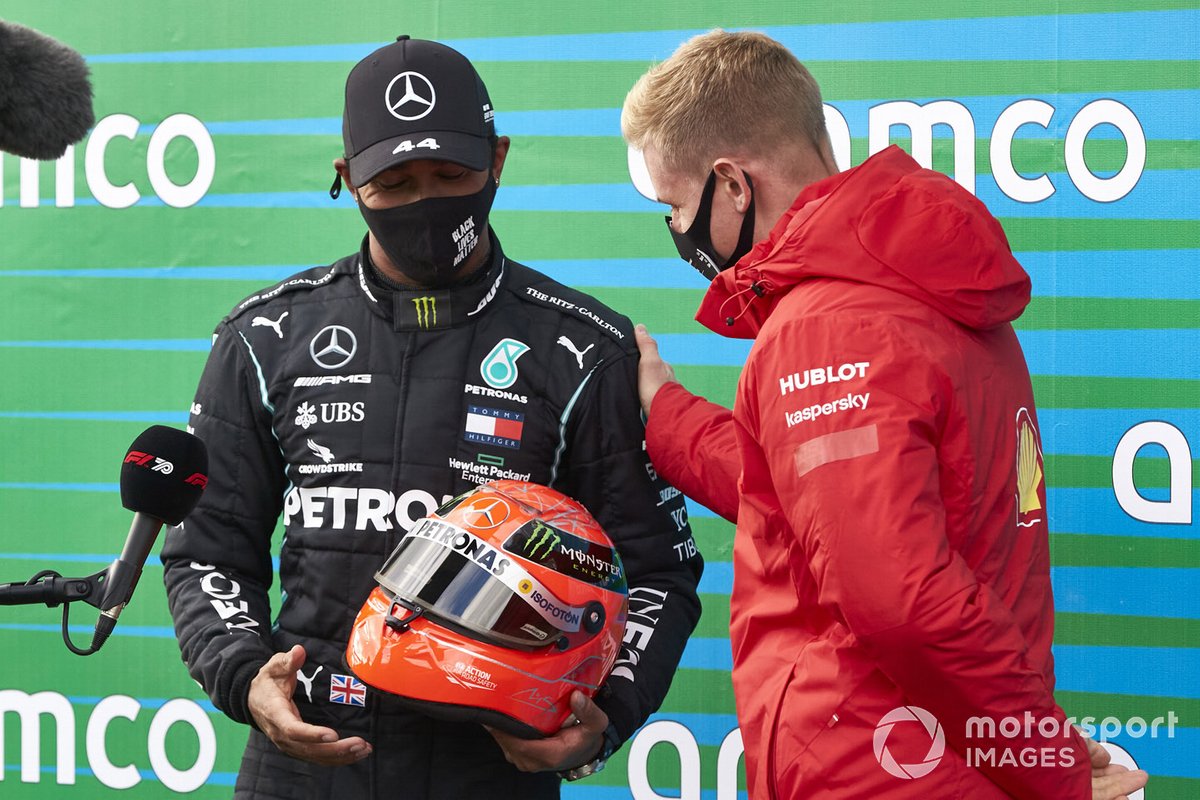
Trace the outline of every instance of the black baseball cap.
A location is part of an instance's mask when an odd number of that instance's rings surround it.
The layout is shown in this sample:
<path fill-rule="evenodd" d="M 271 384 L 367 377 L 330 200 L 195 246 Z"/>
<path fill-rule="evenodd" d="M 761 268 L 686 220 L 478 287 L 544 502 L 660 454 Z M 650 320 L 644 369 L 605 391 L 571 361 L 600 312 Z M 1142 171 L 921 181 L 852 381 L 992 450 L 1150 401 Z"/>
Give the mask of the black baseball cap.
<path fill-rule="evenodd" d="M 412 159 L 429 158 L 451 161 L 477 171 L 487 168 L 491 159 L 490 137 L 494 135 L 493 111 L 485 85 L 468 59 L 456 50 L 434 41 L 412 39 L 406 35 L 368 55 L 351 70 L 346 83 L 343 128 L 344 147 L 353 185 L 362 186 L 383 170 Z"/>

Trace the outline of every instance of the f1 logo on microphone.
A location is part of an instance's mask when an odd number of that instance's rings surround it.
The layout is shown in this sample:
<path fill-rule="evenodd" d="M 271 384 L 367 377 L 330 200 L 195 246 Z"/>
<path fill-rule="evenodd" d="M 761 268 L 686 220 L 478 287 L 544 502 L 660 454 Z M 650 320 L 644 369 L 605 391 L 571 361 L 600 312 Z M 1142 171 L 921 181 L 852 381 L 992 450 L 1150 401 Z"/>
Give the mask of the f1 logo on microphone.
<path fill-rule="evenodd" d="M 174 469 L 174 464 L 164 459 L 156 457 L 150 454 L 134 450 L 130 450 L 125 458 L 124 463 L 132 463 L 162 474 L 171 474 Z"/>
<path fill-rule="evenodd" d="M 196 486 L 202 489 L 206 488 L 208 481 L 207 475 L 197 472 L 194 473 L 185 480 L 185 484 Z"/>

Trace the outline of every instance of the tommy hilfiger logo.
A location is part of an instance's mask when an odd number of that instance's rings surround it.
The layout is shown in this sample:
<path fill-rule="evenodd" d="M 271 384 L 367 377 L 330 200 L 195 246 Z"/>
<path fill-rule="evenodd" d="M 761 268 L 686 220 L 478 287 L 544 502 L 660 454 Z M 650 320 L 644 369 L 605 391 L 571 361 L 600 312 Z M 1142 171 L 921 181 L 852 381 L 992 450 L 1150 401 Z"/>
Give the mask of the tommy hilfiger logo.
<path fill-rule="evenodd" d="M 520 449 L 525 415 L 519 412 L 472 405 L 468 405 L 468 411 L 465 423 L 464 439 L 469 442 L 515 449 Z"/>

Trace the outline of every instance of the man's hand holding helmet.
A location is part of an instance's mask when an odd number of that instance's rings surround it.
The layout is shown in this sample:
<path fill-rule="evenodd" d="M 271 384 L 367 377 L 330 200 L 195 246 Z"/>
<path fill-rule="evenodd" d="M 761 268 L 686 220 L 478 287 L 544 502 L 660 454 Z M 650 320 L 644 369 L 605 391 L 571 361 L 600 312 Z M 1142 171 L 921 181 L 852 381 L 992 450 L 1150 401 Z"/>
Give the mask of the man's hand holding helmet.
<path fill-rule="evenodd" d="M 568 770 L 588 763 L 599 757 L 607 758 L 602 753 L 606 743 L 603 735 L 609 724 L 608 716 L 582 691 L 573 691 L 570 700 L 571 713 L 558 733 L 543 739 L 524 739 L 488 726 L 489 731 L 503 750 L 507 760 L 519 769 L 528 772 Z"/>

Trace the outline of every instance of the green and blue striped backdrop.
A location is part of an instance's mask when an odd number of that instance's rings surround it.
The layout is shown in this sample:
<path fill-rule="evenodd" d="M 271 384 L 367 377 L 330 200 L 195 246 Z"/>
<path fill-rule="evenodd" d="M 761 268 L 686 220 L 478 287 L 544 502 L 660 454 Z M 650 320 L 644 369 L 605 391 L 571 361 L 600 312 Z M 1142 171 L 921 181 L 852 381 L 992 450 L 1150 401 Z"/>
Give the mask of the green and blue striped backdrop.
<path fill-rule="evenodd" d="M 886 123 L 922 104 L 932 127 L 931 164 L 970 185 L 999 217 L 1034 283 L 1034 302 L 1018 323 L 1041 411 L 1051 517 L 1059 701 L 1075 717 L 1178 717 L 1173 733 L 1116 740 L 1154 777 L 1145 794 L 1154 800 L 1200 797 L 1200 547 L 1194 514 L 1200 496 L 1200 12 L 1195 4 L 1149 0 L 837 3 L 696 0 L 649 3 L 472 2 L 191 2 L 7 0 L 0 15 L 50 34 L 85 53 L 92 70 L 100 126 L 57 167 L 0 156 L 0 581 L 21 581 L 44 567 L 83 576 L 114 559 L 131 518 L 116 494 L 120 457 L 137 433 L 153 422 L 183 427 L 214 324 L 243 295 L 310 265 L 327 263 L 356 247 L 363 225 L 349 198 L 329 200 L 345 75 L 353 62 L 401 32 L 446 41 L 473 58 L 492 91 L 498 130 L 514 140 L 492 221 L 511 254 L 649 324 L 686 386 L 729 405 L 748 345 L 707 334 L 691 319 L 704 287 L 674 255 L 657 210 L 629 187 L 618 121 L 623 96 L 636 77 L 692 34 L 715 27 L 762 29 L 791 47 L 821 82 L 843 160 L 856 164 L 888 140 L 919 150 L 929 134 Z M 194 785 L 197 798 L 229 796 L 246 730 L 220 716 L 185 674 L 170 626 L 156 557 L 106 650 L 84 661 L 66 652 L 58 635 L 58 612 L 29 605 L 0 613 L 0 698 L 5 798 L 157 797 Z M 576 800 L 671 797 L 729 800 L 745 795 L 728 670 L 732 527 L 695 505 L 691 519 L 708 564 L 701 588 L 706 611 L 656 724 L 623 749 L 603 773 L 563 792 Z M 86 642 L 94 614 L 76 611 L 75 638 Z M 31 708 L 50 713 L 37 733 Z"/>

